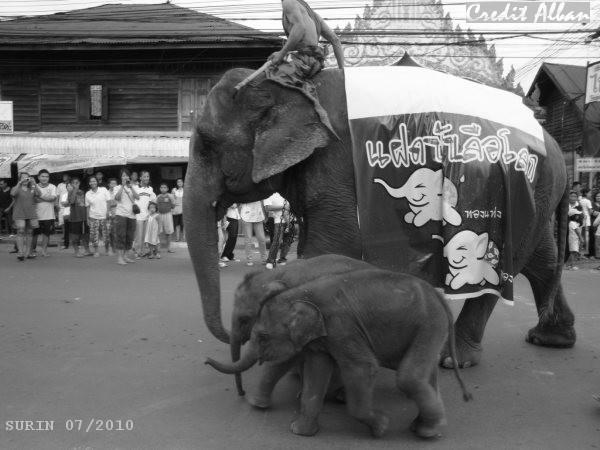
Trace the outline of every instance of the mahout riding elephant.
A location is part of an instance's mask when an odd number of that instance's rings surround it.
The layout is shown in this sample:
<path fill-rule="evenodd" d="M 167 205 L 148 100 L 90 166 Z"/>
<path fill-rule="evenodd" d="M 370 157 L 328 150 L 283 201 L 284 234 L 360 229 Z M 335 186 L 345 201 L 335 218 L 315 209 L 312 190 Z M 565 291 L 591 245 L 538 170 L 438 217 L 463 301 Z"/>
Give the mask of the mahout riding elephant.
<path fill-rule="evenodd" d="M 345 97 L 343 71 L 326 69 L 314 79 L 320 100 L 339 139 L 323 126 L 309 101 L 300 93 L 269 81 L 247 86 L 238 92 L 233 88 L 252 72 L 245 69 L 233 69 L 225 73 L 210 92 L 192 135 L 184 201 L 184 221 L 189 232 L 188 245 L 200 290 L 205 321 L 212 334 L 223 342 L 229 342 L 229 335 L 222 325 L 219 271 L 214 262 L 217 257 L 217 235 L 214 224 L 229 204 L 260 200 L 277 191 L 289 201 L 292 210 L 302 221 L 299 251 L 305 258 L 334 252 L 361 260 L 362 245 L 358 221 L 354 169 Z M 545 157 L 539 162 L 534 190 L 535 212 L 528 222 L 521 245 L 514 246 L 512 272 L 524 274 L 531 283 L 540 321 L 527 334 L 527 342 L 545 346 L 570 347 L 575 343 L 574 317 L 566 301 L 560 281 L 563 263 L 553 235 L 552 216 L 556 210 L 559 224 L 559 243 L 566 241 L 566 171 L 563 157 L 557 145 L 549 145 Z M 497 296 L 489 294 L 465 302 L 456 322 L 457 357 L 462 368 L 477 364 L 481 357 L 481 344 L 486 324 L 497 301 Z M 413 272 L 426 280 L 429 275 L 424 270 Z M 445 351 L 441 359 L 445 366 L 451 363 Z M 408 251 L 398 259 L 410 259 Z M 545 132 L 546 143 L 553 140 Z"/>
<path fill-rule="evenodd" d="M 247 274 L 237 288 L 234 295 L 234 304 L 232 313 L 230 337 L 231 354 L 233 362 L 239 360 L 241 346 L 251 338 L 251 331 L 257 319 L 261 303 L 267 298 L 288 289 L 293 288 L 310 281 L 321 277 L 344 273 L 360 269 L 373 268 L 375 267 L 365 262 L 344 256 L 331 254 L 308 259 L 294 260 L 285 266 L 280 266 L 273 270 L 254 271 Z M 258 408 L 269 408 L 271 403 L 271 394 L 277 382 L 293 365 L 293 361 L 286 361 L 282 363 L 268 363 L 263 365 L 262 372 L 255 390 L 246 397 L 249 403 Z M 239 394 L 244 395 L 241 383 L 241 377 L 236 374 L 236 382 Z"/>
<path fill-rule="evenodd" d="M 342 274 L 325 276 L 269 297 L 262 302 L 258 319 L 253 328 L 249 347 L 237 364 L 223 364 L 211 359 L 206 362 L 224 373 L 235 373 L 249 369 L 257 362 L 270 361 L 282 364 L 302 354 L 304 359 L 304 370 L 300 417 L 292 422 L 291 428 L 295 434 L 312 435 L 318 431 L 318 417 L 334 366 L 338 366 L 346 394 L 347 409 L 352 416 L 369 426 L 374 437 L 381 437 L 388 428 L 389 420 L 384 413 L 373 408 L 373 391 L 376 374 L 380 366 L 395 370 L 397 387 L 416 402 L 419 412 L 411 427 L 418 436 L 426 438 L 440 436 L 440 427 L 446 423 L 444 408 L 437 382 L 439 355 L 448 337 L 450 350 L 454 358 L 453 317 L 443 294 L 428 283 L 414 276 L 380 269 L 363 269 Z M 465 402 L 470 399 L 455 363 L 455 373 L 463 392 Z"/>

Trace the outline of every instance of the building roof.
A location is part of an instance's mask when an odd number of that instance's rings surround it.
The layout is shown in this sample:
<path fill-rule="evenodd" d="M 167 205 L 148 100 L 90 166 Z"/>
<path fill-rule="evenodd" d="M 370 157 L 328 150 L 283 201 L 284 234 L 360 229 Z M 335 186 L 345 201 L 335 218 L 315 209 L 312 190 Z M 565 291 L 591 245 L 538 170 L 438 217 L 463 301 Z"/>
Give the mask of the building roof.
<path fill-rule="evenodd" d="M 84 47 L 113 46 L 124 46 L 128 48 L 135 46 L 199 47 L 257 46 L 272 46 L 281 45 L 281 40 L 273 35 L 214 16 L 168 3 L 158 4 L 106 4 L 101 6 L 41 16 L 21 17 L 12 20 L 0 21 L 0 49 L 26 47 L 57 48 L 74 47 L 78 49 Z"/>
<path fill-rule="evenodd" d="M 586 70 L 586 66 L 580 66 L 561 64 L 547 63 L 543 63 L 535 77 L 527 94 L 528 97 L 534 92 L 537 83 L 541 81 L 540 79 L 544 74 L 550 79 L 563 96 L 574 103 L 579 111 L 583 111 Z"/>
<path fill-rule="evenodd" d="M 583 120 L 584 108 L 586 78 L 587 70 L 586 66 L 578 66 L 562 64 L 547 63 L 543 63 L 535 77 L 527 94 L 529 98 L 537 88 L 542 92 L 547 91 L 550 87 L 545 81 L 549 79 L 564 98 L 572 102 L 580 116 Z M 585 140 L 584 147 L 586 156 L 600 154 L 600 102 L 591 102 L 585 108 Z"/>

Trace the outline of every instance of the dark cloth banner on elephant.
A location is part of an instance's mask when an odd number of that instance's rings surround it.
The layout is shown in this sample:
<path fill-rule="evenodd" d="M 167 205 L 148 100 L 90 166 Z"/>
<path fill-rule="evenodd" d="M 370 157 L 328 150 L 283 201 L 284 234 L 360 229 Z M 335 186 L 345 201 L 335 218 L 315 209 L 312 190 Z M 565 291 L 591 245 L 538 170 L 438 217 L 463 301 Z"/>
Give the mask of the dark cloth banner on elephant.
<path fill-rule="evenodd" d="M 486 293 L 494 294 L 511 304 L 513 299 L 513 253 L 521 246 L 535 215 L 533 191 L 538 176 L 537 169 L 545 155 L 543 132 L 530 110 L 514 94 L 420 67 L 365 67 L 348 69 L 345 74 L 349 117 L 356 177 L 359 219 L 364 258 L 379 265 L 400 270 L 413 270 L 416 266 L 432 284 L 443 288 L 450 299 L 474 298 Z"/>

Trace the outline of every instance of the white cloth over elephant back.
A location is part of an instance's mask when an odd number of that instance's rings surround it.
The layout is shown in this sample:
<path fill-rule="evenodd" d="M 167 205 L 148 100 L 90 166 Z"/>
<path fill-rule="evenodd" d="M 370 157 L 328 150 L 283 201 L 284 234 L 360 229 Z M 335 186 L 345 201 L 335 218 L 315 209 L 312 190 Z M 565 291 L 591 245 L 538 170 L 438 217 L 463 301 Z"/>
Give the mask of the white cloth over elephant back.
<path fill-rule="evenodd" d="M 538 176 L 537 168 L 546 154 L 545 145 L 556 145 L 553 141 L 545 143 L 543 129 L 517 95 L 436 71 L 413 66 L 347 68 L 345 72 L 347 104 L 355 168 L 359 216 L 364 258 L 377 264 L 399 270 L 408 270 L 416 264 L 430 276 L 429 281 L 445 290 L 450 299 L 476 298 L 485 293 L 493 293 L 511 304 L 513 297 L 513 258 L 522 246 L 535 217 L 534 189 Z"/>

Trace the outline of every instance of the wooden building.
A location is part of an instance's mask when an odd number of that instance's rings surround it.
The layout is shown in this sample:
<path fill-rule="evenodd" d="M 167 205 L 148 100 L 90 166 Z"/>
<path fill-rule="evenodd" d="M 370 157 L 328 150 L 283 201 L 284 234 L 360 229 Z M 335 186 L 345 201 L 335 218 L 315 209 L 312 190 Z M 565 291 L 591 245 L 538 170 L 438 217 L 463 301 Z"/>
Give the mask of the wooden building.
<path fill-rule="evenodd" d="M 587 184 L 589 180 L 589 174 L 578 174 L 574 172 L 574 161 L 578 156 L 595 157 L 600 157 L 600 103 L 590 103 L 584 108 L 584 99 L 586 72 L 586 67 L 561 64 L 543 63 L 535 77 L 527 95 L 534 103 L 538 105 L 543 113 L 538 118 L 545 128 L 557 141 L 563 150 L 570 180 L 581 180 Z M 600 180 L 598 176 L 590 184 L 595 187 L 599 187 Z"/>
<path fill-rule="evenodd" d="M 0 134 L 0 177 L 6 176 L 7 166 L 14 161 L 33 172 L 44 167 L 52 172 L 97 167 L 128 165 L 135 169 L 151 165 L 153 180 L 184 173 L 191 126 L 195 113 L 201 109 L 207 92 L 224 71 L 232 67 L 258 68 L 272 52 L 281 48 L 282 41 L 260 31 L 190 9 L 166 3 L 142 5 L 113 4 L 43 16 L 26 17 L 0 22 L 0 101 L 13 101 L 14 134 Z"/>

